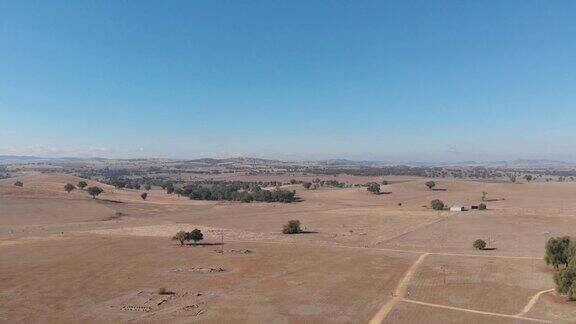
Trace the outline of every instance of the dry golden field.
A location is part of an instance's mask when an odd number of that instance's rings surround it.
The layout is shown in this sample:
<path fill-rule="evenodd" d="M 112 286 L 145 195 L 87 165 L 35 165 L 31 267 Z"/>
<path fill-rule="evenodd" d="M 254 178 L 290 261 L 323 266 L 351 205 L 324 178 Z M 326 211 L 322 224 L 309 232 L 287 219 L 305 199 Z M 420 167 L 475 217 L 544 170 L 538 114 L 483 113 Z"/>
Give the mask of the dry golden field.
<path fill-rule="evenodd" d="M 428 179 L 393 177 L 391 185 L 381 187 L 386 194 L 374 195 L 361 188 L 306 190 L 297 184 L 286 188 L 295 190 L 302 201 L 290 204 L 193 201 L 152 188 L 146 201 L 139 198 L 142 191 L 121 189 L 89 181 L 89 185 L 99 185 L 106 191 L 95 200 L 79 189 L 67 194 L 63 189 L 64 184 L 82 180 L 68 175 L 31 173 L 20 177 L 25 187 L 12 186 L 16 178 L 0 180 L 0 322 L 172 322 L 319 323 L 323 322 L 368 323 L 576 323 L 576 305 L 553 292 L 552 271 L 542 261 L 545 241 L 552 236 L 576 234 L 576 183 L 492 183 L 461 180 L 436 180 L 437 187 L 447 191 L 431 191 L 424 184 Z M 488 210 L 460 212 L 434 211 L 426 207 L 432 199 L 440 199 L 449 205 L 470 205 L 480 203 L 483 190 L 487 192 Z M 181 246 L 170 239 L 178 230 L 202 229 L 205 239 L 197 246 Z M 311 234 L 282 235 L 282 224 L 297 218 Z M 493 250 L 477 251 L 471 245 L 477 238 L 485 239 Z M 347 176 L 346 182 L 366 183 L 367 179 Z M 166 295 L 156 293 L 161 286 L 174 293 Z"/>

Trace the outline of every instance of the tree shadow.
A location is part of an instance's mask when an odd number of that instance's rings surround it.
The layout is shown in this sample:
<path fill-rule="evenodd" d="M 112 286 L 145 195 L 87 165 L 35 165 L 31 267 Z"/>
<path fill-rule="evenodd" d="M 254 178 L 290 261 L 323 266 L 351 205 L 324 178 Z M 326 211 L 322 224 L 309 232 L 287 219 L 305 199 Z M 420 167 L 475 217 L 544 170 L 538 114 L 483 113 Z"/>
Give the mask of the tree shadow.
<path fill-rule="evenodd" d="M 487 247 L 481 250 L 487 251 L 490 251 L 497 250 L 497 248 L 493 247 Z"/>

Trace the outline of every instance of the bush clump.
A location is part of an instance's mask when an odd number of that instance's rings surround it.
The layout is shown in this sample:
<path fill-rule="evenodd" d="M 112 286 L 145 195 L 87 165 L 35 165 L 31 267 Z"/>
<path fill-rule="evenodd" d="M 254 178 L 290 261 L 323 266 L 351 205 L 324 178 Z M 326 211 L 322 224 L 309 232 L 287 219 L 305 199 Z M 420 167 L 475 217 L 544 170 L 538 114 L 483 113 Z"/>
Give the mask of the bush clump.
<path fill-rule="evenodd" d="M 478 209 L 481 210 L 485 210 L 487 209 L 487 205 L 485 203 L 481 203 L 478 205 Z"/>
<path fill-rule="evenodd" d="M 473 246 L 475 249 L 480 250 L 484 250 L 486 248 L 487 244 L 484 240 L 480 239 L 478 239 L 474 241 Z"/>
<path fill-rule="evenodd" d="M 301 228 L 301 224 L 299 220 L 290 220 L 288 223 L 283 226 L 283 234 L 297 234 L 302 232 Z"/>
<path fill-rule="evenodd" d="M 436 199 L 434 200 L 432 200 L 430 204 L 431 208 L 435 210 L 443 210 L 445 206 L 445 205 L 442 200 Z"/>
<path fill-rule="evenodd" d="M 23 187 L 23 182 L 21 181 L 16 181 L 14 184 L 14 186 L 21 187 Z"/>

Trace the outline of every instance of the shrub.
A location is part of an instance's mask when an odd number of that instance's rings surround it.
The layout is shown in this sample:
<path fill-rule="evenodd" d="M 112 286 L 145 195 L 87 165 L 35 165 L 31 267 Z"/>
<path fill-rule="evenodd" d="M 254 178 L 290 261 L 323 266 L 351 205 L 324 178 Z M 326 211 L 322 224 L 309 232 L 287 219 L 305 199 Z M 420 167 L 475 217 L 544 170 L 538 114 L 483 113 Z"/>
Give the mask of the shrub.
<path fill-rule="evenodd" d="M 487 244 L 485 241 L 481 239 L 478 239 L 474 241 L 473 246 L 476 249 L 480 250 L 484 250 L 486 248 Z"/>
<path fill-rule="evenodd" d="M 283 226 L 283 234 L 297 234 L 302 232 L 301 228 L 301 224 L 299 220 L 290 220 L 288 223 Z"/>
<path fill-rule="evenodd" d="M 305 182 L 301 184 L 303 185 L 302 186 L 306 189 L 311 189 L 309 188 L 313 185 L 312 184 L 311 182 Z"/>
<path fill-rule="evenodd" d="M 436 185 L 434 181 L 429 181 L 424 184 L 430 189 L 430 190 L 436 186 L 434 185 Z"/>
<path fill-rule="evenodd" d="M 14 184 L 14 186 L 21 187 L 23 187 L 23 182 L 21 181 L 16 181 Z"/>
<path fill-rule="evenodd" d="M 86 181 L 79 181 L 77 185 L 77 187 L 78 187 L 83 190 L 88 185 Z"/>
<path fill-rule="evenodd" d="M 367 185 L 367 191 L 372 192 L 370 193 L 376 194 L 380 193 L 380 185 L 378 183 L 372 182 Z"/>
<path fill-rule="evenodd" d="M 183 246 L 185 241 L 187 241 L 188 235 L 187 235 L 188 233 L 184 231 L 179 231 L 179 232 L 175 234 L 172 238 L 172 240 L 176 240 L 180 242 L 181 246 Z"/>
<path fill-rule="evenodd" d="M 389 182 L 385 180 L 383 180 L 381 184 L 385 186 L 389 184 Z"/>
<path fill-rule="evenodd" d="M 435 210 L 443 210 L 445 205 L 444 204 L 441 200 L 437 199 L 431 201 L 430 206 Z"/>
<path fill-rule="evenodd" d="M 144 187 L 144 189 L 148 191 L 151 190 L 151 185 L 150 184 L 146 184 Z"/>
<path fill-rule="evenodd" d="M 481 203 L 478 205 L 478 209 L 481 210 L 485 210 L 487 209 L 487 205 L 483 203 Z"/>
<path fill-rule="evenodd" d="M 148 195 L 149 194 L 145 192 L 140 195 L 143 200 L 147 200 L 146 199 Z"/>
<path fill-rule="evenodd" d="M 90 194 L 93 198 L 94 199 L 103 192 L 103 189 L 99 187 L 95 186 L 92 186 L 87 189 L 89 196 Z"/>
<path fill-rule="evenodd" d="M 162 287 L 158 289 L 158 294 L 161 295 L 167 295 L 172 293 L 166 289 L 168 288 Z"/>
<path fill-rule="evenodd" d="M 64 186 L 64 190 L 69 193 L 75 189 L 77 188 L 72 184 L 68 183 Z"/>

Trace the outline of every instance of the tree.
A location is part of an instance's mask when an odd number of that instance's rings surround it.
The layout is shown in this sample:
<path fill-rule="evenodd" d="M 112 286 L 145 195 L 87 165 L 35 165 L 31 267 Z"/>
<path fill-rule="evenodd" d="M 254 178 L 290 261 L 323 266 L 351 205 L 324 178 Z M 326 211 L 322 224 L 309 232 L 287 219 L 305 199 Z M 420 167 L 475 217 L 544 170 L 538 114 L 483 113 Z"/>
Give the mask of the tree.
<path fill-rule="evenodd" d="M 311 189 L 309 188 L 313 185 L 312 184 L 311 182 L 303 182 L 302 184 L 305 189 Z"/>
<path fill-rule="evenodd" d="M 368 191 L 374 194 L 379 194 L 380 192 L 380 185 L 378 183 L 374 182 L 368 184 L 367 189 Z"/>
<path fill-rule="evenodd" d="M 550 238 L 547 242 L 545 246 L 545 254 L 544 259 L 547 265 L 551 265 L 558 269 L 560 265 L 567 266 L 570 254 L 570 250 L 571 240 L 569 236 L 564 236 L 562 237 Z"/>
<path fill-rule="evenodd" d="M 434 188 L 436 185 L 434 181 L 429 181 L 424 184 L 427 186 L 431 191 L 433 187 Z"/>
<path fill-rule="evenodd" d="M 533 176 L 528 174 L 529 175 L 525 175 L 524 178 L 527 182 L 531 182 L 529 181 L 533 180 Z"/>
<path fill-rule="evenodd" d="M 473 246 L 476 249 L 480 250 L 484 250 L 486 248 L 487 244 L 485 241 L 481 239 L 478 239 L 474 241 Z"/>
<path fill-rule="evenodd" d="M 485 210 L 487 209 L 487 205 L 483 203 L 481 203 L 478 205 L 478 209 L 481 210 Z"/>
<path fill-rule="evenodd" d="M 170 185 L 169 183 L 166 187 L 166 190 L 167 194 L 171 194 L 174 193 L 175 189 L 174 185 L 170 183 Z"/>
<path fill-rule="evenodd" d="M 175 234 L 172 238 L 172 240 L 176 240 L 180 242 L 181 246 L 183 246 L 185 241 L 188 239 L 188 233 L 184 231 L 179 231 L 179 232 Z"/>
<path fill-rule="evenodd" d="M 79 181 L 77 185 L 79 188 L 83 190 L 88 185 L 86 181 Z"/>
<path fill-rule="evenodd" d="M 430 206 L 435 210 L 443 210 L 445 205 L 444 204 L 441 200 L 437 199 L 431 201 Z"/>
<path fill-rule="evenodd" d="M 77 188 L 73 185 L 74 184 L 68 183 L 64 186 L 65 191 L 68 193 L 69 193 L 75 189 Z"/>
<path fill-rule="evenodd" d="M 290 220 L 288 223 L 283 226 L 283 234 L 297 234 L 302 232 L 301 228 L 301 224 L 299 220 Z"/>
<path fill-rule="evenodd" d="M 143 200 L 147 200 L 146 199 L 148 195 L 149 194 L 145 192 L 140 195 Z"/>
<path fill-rule="evenodd" d="M 144 187 L 144 189 L 148 191 L 151 190 L 151 185 L 150 184 L 146 184 Z"/>
<path fill-rule="evenodd" d="M 94 199 L 103 192 L 103 189 L 99 187 L 95 186 L 92 186 L 87 189 L 88 194 L 92 196 L 93 198 Z"/>
<path fill-rule="evenodd" d="M 386 180 L 383 180 L 381 184 L 385 186 L 389 184 L 390 183 Z"/>
<path fill-rule="evenodd" d="M 546 245 L 546 251 L 545 260 L 547 264 L 552 264 L 558 270 L 560 264 L 565 266 L 554 274 L 554 279 L 556 286 L 556 290 L 558 293 L 567 295 L 570 300 L 576 300 L 576 241 L 564 236 L 565 237 L 550 238 Z"/>
<path fill-rule="evenodd" d="M 516 182 L 517 178 L 515 174 L 508 174 L 508 177 L 511 182 L 514 183 Z"/>
<path fill-rule="evenodd" d="M 199 229 L 195 229 L 188 233 L 188 240 L 192 240 L 196 244 L 198 241 L 203 240 L 203 235 Z"/>
<path fill-rule="evenodd" d="M 14 185 L 15 186 L 19 187 L 23 187 L 23 182 L 18 180 L 18 181 L 15 182 Z"/>

